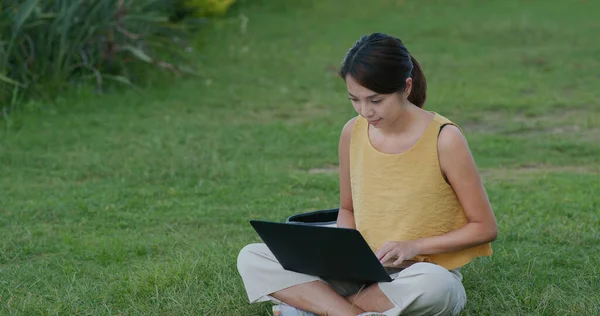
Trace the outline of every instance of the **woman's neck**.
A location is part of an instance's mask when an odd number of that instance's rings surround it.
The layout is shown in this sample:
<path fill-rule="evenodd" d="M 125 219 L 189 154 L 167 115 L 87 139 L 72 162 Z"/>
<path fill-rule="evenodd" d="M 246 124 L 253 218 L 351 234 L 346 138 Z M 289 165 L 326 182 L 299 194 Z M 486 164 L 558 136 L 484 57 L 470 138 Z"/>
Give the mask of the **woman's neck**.
<path fill-rule="evenodd" d="M 408 103 L 403 105 L 403 110 L 397 118 L 385 129 L 380 130 L 381 134 L 385 136 L 397 136 L 409 133 L 420 126 L 420 124 L 414 124 L 423 119 L 423 115 L 430 115 L 425 111 L 410 103 Z"/>

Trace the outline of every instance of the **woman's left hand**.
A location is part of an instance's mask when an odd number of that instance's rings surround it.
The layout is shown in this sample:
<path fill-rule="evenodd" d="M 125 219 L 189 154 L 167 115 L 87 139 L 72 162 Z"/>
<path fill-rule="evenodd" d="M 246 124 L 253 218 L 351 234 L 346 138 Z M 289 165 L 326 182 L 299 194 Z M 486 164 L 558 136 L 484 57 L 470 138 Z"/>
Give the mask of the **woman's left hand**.
<path fill-rule="evenodd" d="M 377 257 L 382 264 L 393 258 L 398 258 L 393 263 L 394 266 L 400 265 L 404 261 L 412 258 L 418 255 L 420 251 L 417 243 L 413 241 L 405 241 L 401 242 L 393 241 L 389 241 L 384 244 L 376 253 Z"/>

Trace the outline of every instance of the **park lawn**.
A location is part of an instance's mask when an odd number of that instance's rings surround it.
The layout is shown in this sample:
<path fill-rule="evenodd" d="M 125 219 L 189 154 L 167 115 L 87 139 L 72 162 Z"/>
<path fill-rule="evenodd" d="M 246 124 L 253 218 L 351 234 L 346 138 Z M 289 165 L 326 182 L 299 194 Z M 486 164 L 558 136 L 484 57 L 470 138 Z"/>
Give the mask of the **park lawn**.
<path fill-rule="evenodd" d="M 378 31 L 400 36 L 425 69 L 429 85 L 428 109 L 444 115 L 463 127 L 485 182 L 500 228 L 492 257 L 477 259 L 462 270 L 469 300 L 464 315 L 600 315 L 600 105 L 600 26 L 597 22 L 598 1 L 435 1 L 299 1 L 249 1 L 238 4 L 229 14 L 201 31 L 195 43 L 201 77 L 184 80 L 157 79 L 158 84 L 141 91 L 98 95 L 84 91 L 47 104 L 36 103 L 1 123 L 0 137 L 0 312 L 9 315 L 55 314 L 152 315 L 268 315 L 269 304 L 248 305 L 236 267 L 236 254 L 245 244 L 261 241 L 247 222 L 251 219 L 284 220 L 292 214 L 338 206 L 337 143 L 342 126 L 354 115 L 343 82 L 334 74 L 345 52 L 363 34 Z"/>

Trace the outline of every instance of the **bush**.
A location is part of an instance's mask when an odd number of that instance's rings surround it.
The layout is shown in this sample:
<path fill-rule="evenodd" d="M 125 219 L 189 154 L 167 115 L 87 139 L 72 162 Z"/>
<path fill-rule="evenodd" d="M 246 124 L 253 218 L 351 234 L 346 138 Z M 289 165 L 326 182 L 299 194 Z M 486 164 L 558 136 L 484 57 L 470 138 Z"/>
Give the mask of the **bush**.
<path fill-rule="evenodd" d="M 45 91 L 59 91 L 70 83 L 91 80 L 100 88 L 106 80 L 131 85 L 134 71 L 141 64 L 149 64 L 178 73 L 188 72 L 186 65 L 186 45 L 184 40 L 189 32 L 188 24 L 171 22 L 169 18 L 174 10 L 171 0 L 101 0 L 91 1 L 69 0 L 0 0 L 0 104 L 5 105 L 16 93 L 32 95 Z"/>

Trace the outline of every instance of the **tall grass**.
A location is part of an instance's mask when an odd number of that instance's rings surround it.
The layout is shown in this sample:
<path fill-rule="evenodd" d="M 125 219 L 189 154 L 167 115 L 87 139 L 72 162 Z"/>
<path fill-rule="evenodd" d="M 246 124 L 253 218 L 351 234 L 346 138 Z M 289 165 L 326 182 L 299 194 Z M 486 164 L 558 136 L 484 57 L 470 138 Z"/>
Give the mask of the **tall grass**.
<path fill-rule="evenodd" d="M 130 85 L 136 80 L 134 69 L 146 64 L 151 64 L 178 74 L 191 70 L 186 68 L 186 45 L 184 40 L 189 30 L 190 23 L 174 23 L 169 20 L 172 11 L 172 1 L 164 0 L 98 0 L 94 1 L 72 0 L 0 0 L 0 102 L 5 108 L 9 100 L 14 100 L 16 94 L 35 95 L 60 92 L 66 85 L 91 81 L 101 90 L 107 81 Z"/>

